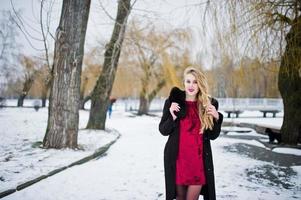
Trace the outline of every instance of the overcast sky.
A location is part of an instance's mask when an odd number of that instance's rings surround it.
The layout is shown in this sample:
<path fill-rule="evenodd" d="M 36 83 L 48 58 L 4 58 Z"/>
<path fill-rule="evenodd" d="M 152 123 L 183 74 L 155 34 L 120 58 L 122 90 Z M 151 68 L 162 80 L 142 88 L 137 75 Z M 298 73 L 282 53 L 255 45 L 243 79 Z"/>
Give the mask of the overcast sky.
<path fill-rule="evenodd" d="M 194 56 L 199 53 L 205 54 L 204 53 L 207 47 L 208 48 L 210 41 L 200 41 L 200 33 L 203 21 L 202 20 L 203 15 L 202 8 L 199 4 L 205 0 L 137 0 L 131 13 L 130 18 L 138 18 L 143 21 L 150 19 L 160 26 L 174 28 L 189 28 L 193 30 L 194 41 L 192 48 Z M 115 18 L 117 9 L 117 0 L 92 0 L 86 38 L 86 49 L 95 45 L 97 41 L 104 41 L 110 38 L 114 21 L 107 15 L 109 15 Z M 2 0 L 1 10 L 12 10 L 11 1 L 12 1 L 16 9 L 21 10 L 27 29 L 31 36 L 41 38 L 40 33 L 33 30 L 34 29 L 39 30 L 38 18 L 40 5 L 40 0 Z M 42 49 L 44 44 L 29 37 L 32 45 L 26 40 L 24 35 L 20 34 L 18 41 L 22 43 L 23 46 L 22 51 L 32 55 L 39 53 L 38 49 Z M 52 22 L 50 28 L 53 34 L 58 25 L 62 3 L 60 0 L 55 0 L 55 1 L 52 11 Z M 203 62 L 208 65 L 210 65 L 208 59 Z M 49 44 L 53 46 L 53 41 L 50 40 Z M 28 28 L 29 24 L 33 28 Z"/>

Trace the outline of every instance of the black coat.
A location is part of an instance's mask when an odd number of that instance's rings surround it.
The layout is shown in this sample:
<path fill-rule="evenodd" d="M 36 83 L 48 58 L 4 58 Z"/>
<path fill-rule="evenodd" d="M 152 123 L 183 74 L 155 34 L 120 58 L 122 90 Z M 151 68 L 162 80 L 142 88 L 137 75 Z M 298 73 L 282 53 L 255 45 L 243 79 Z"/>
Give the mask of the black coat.
<path fill-rule="evenodd" d="M 165 178 L 166 200 L 172 200 L 176 198 L 176 188 L 175 179 L 176 161 L 178 153 L 179 137 L 179 119 L 185 116 L 186 111 L 185 104 L 185 92 L 177 88 L 173 88 L 168 99 L 166 99 L 163 110 L 163 114 L 159 126 L 159 130 L 161 134 L 168 137 L 165 147 L 164 152 L 164 162 Z M 208 129 L 204 131 L 203 140 L 203 148 L 204 146 L 203 155 L 205 168 L 206 184 L 202 188 L 200 195 L 203 195 L 205 200 L 215 200 L 216 198 L 215 189 L 214 172 L 212 154 L 210 140 L 214 140 L 219 136 L 223 119 L 223 115 L 219 112 L 219 119 L 214 121 L 214 125 L 212 130 Z M 177 102 L 181 108 L 179 112 L 175 114 L 179 117 L 174 121 L 170 113 L 169 109 L 172 102 Z M 215 106 L 216 109 L 218 109 L 218 101 L 212 97 L 211 104 Z"/>

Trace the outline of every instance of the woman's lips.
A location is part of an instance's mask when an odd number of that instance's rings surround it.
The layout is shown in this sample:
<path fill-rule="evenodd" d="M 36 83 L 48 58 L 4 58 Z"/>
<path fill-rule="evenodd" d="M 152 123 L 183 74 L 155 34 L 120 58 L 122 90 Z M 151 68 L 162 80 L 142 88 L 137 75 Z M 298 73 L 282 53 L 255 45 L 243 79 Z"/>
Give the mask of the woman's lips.
<path fill-rule="evenodd" d="M 189 92 L 194 92 L 194 89 L 188 89 Z"/>

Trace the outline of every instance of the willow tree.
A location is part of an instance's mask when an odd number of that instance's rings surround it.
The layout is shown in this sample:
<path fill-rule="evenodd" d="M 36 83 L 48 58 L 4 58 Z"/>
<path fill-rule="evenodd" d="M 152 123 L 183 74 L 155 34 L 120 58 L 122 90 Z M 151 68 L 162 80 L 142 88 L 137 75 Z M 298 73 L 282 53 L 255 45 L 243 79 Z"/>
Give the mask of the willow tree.
<path fill-rule="evenodd" d="M 208 1 L 206 12 L 206 16 L 210 16 L 210 22 L 222 36 L 227 30 L 229 34 L 225 34 L 226 37 L 218 37 L 218 39 L 225 38 L 232 44 L 237 45 L 244 49 L 243 54 L 254 55 L 259 56 L 262 60 L 266 61 L 278 58 L 280 68 L 278 76 L 278 88 L 283 99 L 284 111 L 283 123 L 281 129 L 282 138 L 284 143 L 289 144 L 296 144 L 301 138 L 301 46 L 301 0 L 272 0 L 268 1 L 254 0 L 247 1 L 243 0 L 235 1 Z M 227 47 L 222 48 L 231 51 L 231 44 L 228 49 Z"/>
<path fill-rule="evenodd" d="M 47 129 L 43 142 L 43 146 L 46 148 L 63 148 L 67 147 L 72 148 L 77 148 L 77 141 L 79 117 L 80 88 L 81 80 L 80 81 L 84 49 L 84 45 L 91 0 L 64 0 L 62 5 L 61 18 L 56 33 L 53 65 L 52 70 L 52 79 L 50 96 L 49 101 L 49 109 Z"/>
<path fill-rule="evenodd" d="M 91 99 L 91 93 L 100 74 L 102 67 L 99 63 L 99 57 L 101 54 L 102 48 L 91 48 L 86 54 L 85 52 L 84 64 L 83 64 L 85 67 L 82 73 L 81 80 L 82 80 L 80 94 L 80 109 L 84 109 L 85 103 Z"/>
<path fill-rule="evenodd" d="M 103 66 L 102 71 L 91 94 L 91 106 L 88 124 L 87 123 L 87 128 L 92 129 L 105 129 L 105 125 L 107 109 L 109 104 L 109 100 L 114 81 L 120 55 L 121 49 L 123 43 L 126 26 L 128 17 L 130 13 L 131 7 L 130 0 L 119 0 L 117 14 L 113 31 L 111 38 L 109 42 L 106 46 L 106 49 L 104 55 L 104 62 Z"/>
<path fill-rule="evenodd" d="M 171 55 L 176 56 L 182 53 L 187 49 L 184 48 L 190 40 L 190 33 L 188 30 L 180 29 L 173 29 L 166 31 L 158 30 L 152 23 L 148 23 L 144 28 L 136 21 L 132 21 L 128 30 L 127 35 L 126 50 L 128 55 L 136 55 L 132 59 L 136 59 L 137 71 L 141 71 L 139 76 L 141 88 L 140 87 L 138 115 L 148 114 L 150 103 L 161 89 L 166 85 L 166 81 L 173 82 L 174 85 L 179 85 L 178 81 L 176 78 L 175 67 L 172 61 Z"/>
<path fill-rule="evenodd" d="M 22 86 L 22 90 L 19 95 L 17 105 L 18 107 L 22 107 L 24 102 L 25 97 L 27 96 L 33 84 L 37 74 L 38 69 L 37 68 L 37 64 L 35 60 L 29 56 L 21 55 L 20 58 L 20 62 L 23 68 L 23 75 L 22 77 L 23 81 Z"/>
<path fill-rule="evenodd" d="M 289 31 L 286 35 L 286 47 L 281 59 L 280 70 L 279 72 L 278 85 L 281 95 L 283 99 L 284 109 L 284 114 L 283 123 L 281 128 L 281 132 L 283 136 L 283 142 L 290 144 L 297 144 L 298 140 L 301 142 L 301 76 L 301 1 L 295 1 L 295 7 L 296 11 L 295 16 L 291 18 L 284 15 L 279 15 L 278 19 L 282 22 L 289 26 Z"/>

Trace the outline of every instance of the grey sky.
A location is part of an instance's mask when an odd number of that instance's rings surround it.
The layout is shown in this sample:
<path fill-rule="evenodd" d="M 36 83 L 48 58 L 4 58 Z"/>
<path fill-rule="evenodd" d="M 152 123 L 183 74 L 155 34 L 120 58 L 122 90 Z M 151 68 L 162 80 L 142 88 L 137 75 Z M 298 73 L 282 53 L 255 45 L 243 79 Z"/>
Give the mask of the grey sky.
<path fill-rule="evenodd" d="M 137 0 L 133 10 L 129 18 L 138 18 L 143 21 L 143 20 L 150 19 L 163 28 L 169 27 L 171 28 L 175 27 L 188 28 L 192 29 L 194 33 L 194 40 L 192 48 L 194 56 L 199 53 L 204 53 L 204 51 L 209 45 L 210 41 L 200 41 L 199 32 L 202 27 L 202 12 L 200 6 L 195 5 L 203 1 L 200 0 Z M 108 14 L 114 18 L 117 10 L 117 0 L 92 0 L 91 10 L 90 13 L 86 38 L 86 49 L 95 45 L 97 41 L 102 41 L 107 40 L 111 36 L 112 28 L 114 21 L 106 14 Z M 22 10 L 22 15 L 26 21 L 32 28 L 28 28 L 28 32 L 34 37 L 41 38 L 41 35 L 32 29 L 40 30 L 37 21 L 39 13 L 39 7 L 40 5 L 39 0 L 12 0 L 12 1 L 16 8 Z M 56 28 L 59 22 L 60 12 L 62 1 L 58 0 L 55 0 L 54 3 L 52 15 L 52 22 L 50 28 L 50 32 L 54 34 Z M 19 37 L 23 46 L 22 51 L 28 54 L 37 54 L 41 52 L 34 49 L 21 33 Z M 2 0 L 2 9 L 11 10 L 12 8 L 10 0 Z M 37 41 L 30 39 L 31 42 L 35 48 L 40 49 L 44 48 L 42 42 Z M 210 65 L 209 58 L 205 61 L 206 65 Z M 53 41 L 49 39 L 49 45 L 53 46 Z"/>

